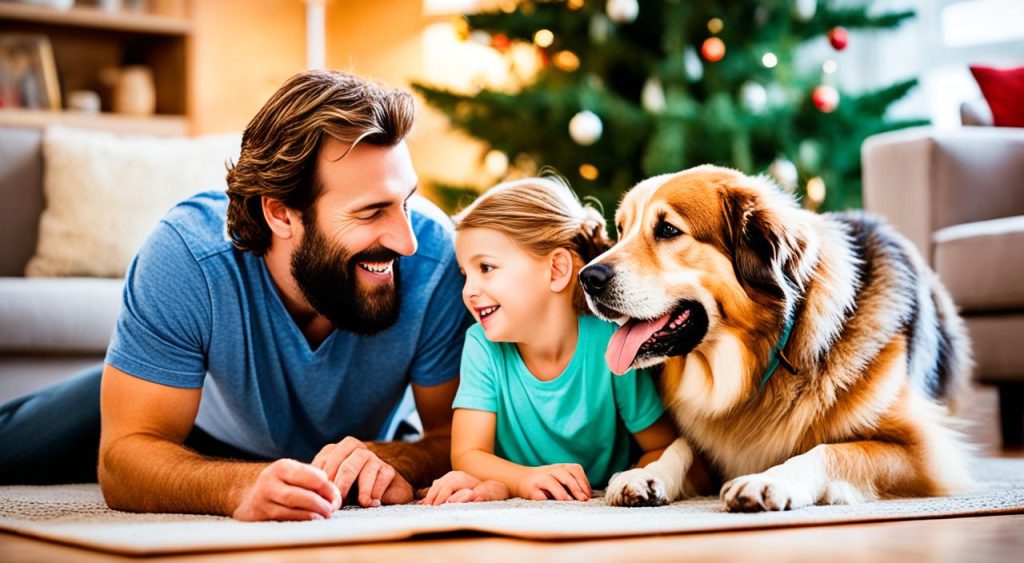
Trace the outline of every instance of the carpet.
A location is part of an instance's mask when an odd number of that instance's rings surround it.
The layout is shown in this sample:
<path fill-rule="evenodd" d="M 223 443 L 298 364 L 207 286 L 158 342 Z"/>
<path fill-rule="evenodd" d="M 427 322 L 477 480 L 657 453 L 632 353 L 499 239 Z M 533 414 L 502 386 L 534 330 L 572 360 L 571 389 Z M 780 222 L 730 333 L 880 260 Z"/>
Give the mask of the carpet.
<path fill-rule="evenodd" d="M 370 509 L 344 508 L 327 520 L 296 523 L 280 522 L 245 523 L 222 517 L 172 514 L 132 514 L 107 509 L 97 485 L 21 486 L 0 487 L 0 529 L 38 538 L 123 554 L 142 555 L 399 540 L 430 533 L 472 531 L 525 539 L 580 539 L 750 529 L 1016 513 L 1024 513 L 1024 459 L 986 459 L 977 461 L 973 472 L 980 485 L 976 490 L 952 497 L 887 500 L 851 506 L 818 506 L 784 512 L 750 514 L 726 513 L 718 499 L 710 497 L 681 501 L 665 507 L 637 508 L 608 507 L 599 497 L 585 503 L 517 500 L 432 507 L 405 505 Z"/>

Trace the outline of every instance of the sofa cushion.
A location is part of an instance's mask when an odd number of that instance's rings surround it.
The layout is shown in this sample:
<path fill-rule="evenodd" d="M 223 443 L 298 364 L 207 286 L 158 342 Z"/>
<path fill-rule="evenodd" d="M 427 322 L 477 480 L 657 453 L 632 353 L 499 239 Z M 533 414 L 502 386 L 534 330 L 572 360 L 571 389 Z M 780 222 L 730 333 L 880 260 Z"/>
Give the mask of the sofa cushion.
<path fill-rule="evenodd" d="M 1024 67 L 1001 69 L 976 65 L 969 68 L 992 112 L 994 125 L 998 127 L 1024 127 Z"/>
<path fill-rule="evenodd" d="M 976 367 L 974 371 L 976 379 L 988 383 L 996 383 L 1002 381 L 1020 381 L 1024 370 L 1024 348 L 1021 344 L 1021 335 L 1024 331 L 1024 313 L 1010 314 L 965 315 L 964 320 L 970 335 Z"/>
<path fill-rule="evenodd" d="M 136 251 L 159 220 L 174 204 L 200 191 L 226 188 L 226 166 L 230 160 L 239 158 L 240 136 L 236 134 L 191 138 L 118 137 L 110 133 L 53 127 L 46 131 L 43 143 L 45 208 L 41 216 L 37 251 L 25 269 L 28 276 L 69 276 L 122 277 Z"/>
<path fill-rule="evenodd" d="M 1024 310 L 1024 215 L 958 225 L 936 231 L 933 235 L 935 269 L 945 286 L 949 289 L 956 304 L 966 311 Z"/>
<path fill-rule="evenodd" d="M 41 146 L 42 140 L 42 130 L 32 128 L 0 127 L 0 202 L 0 238 L 3 242 L 3 250 L 0 254 L 0 276 L 23 276 L 26 264 L 35 251 L 40 213 L 43 207 L 42 179 L 43 167 Z"/>
<path fill-rule="evenodd" d="M 67 278 L 40 278 L 2 277 L 0 281 L 0 353 L 23 352 L 102 353 L 106 348 L 120 310 L 123 279 Z"/>

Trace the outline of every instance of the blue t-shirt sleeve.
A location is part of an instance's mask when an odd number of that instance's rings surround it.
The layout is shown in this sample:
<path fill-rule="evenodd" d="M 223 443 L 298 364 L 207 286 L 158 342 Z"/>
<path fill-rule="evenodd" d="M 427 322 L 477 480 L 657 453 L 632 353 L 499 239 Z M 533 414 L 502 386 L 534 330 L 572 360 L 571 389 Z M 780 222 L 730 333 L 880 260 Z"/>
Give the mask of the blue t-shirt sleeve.
<path fill-rule="evenodd" d="M 161 222 L 143 245 L 131 264 L 126 275 L 122 306 L 106 356 L 106 363 L 128 374 L 161 384 L 183 388 L 202 388 L 206 370 L 206 351 L 209 342 L 212 310 L 209 291 L 204 274 L 178 232 L 167 223 Z"/>
<path fill-rule="evenodd" d="M 493 412 L 497 412 L 498 403 L 497 380 L 494 355 L 497 351 L 494 346 L 487 341 L 478 324 L 467 330 L 460 369 L 461 375 L 459 387 L 452 408 L 461 408 Z"/>
<path fill-rule="evenodd" d="M 463 346 L 464 334 L 469 318 L 461 297 L 463 280 L 453 256 L 444 267 L 440 280 L 432 294 L 425 313 L 424 322 L 410 374 L 411 383 L 423 386 L 433 386 L 448 382 L 459 376 L 459 355 Z"/>
<path fill-rule="evenodd" d="M 664 413 L 665 408 L 650 374 L 647 370 L 642 369 L 628 372 L 620 376 L 609 374 L 613 379 L 613 386 L 617 408 L 626 427 L 631 433 L 637 433 L 647 428 L 656 421 Z"/>

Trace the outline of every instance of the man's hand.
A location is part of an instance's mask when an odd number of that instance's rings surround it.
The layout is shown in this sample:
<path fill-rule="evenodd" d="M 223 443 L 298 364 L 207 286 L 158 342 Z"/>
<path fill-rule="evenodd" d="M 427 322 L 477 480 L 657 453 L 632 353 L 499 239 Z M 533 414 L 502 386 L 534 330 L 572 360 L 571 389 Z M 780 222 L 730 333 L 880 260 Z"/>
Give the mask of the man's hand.
<path fill-rule="evenodd" d="M 325 446 L 312 461 L 312 466 L 321 469 L 326 475 L 339 489 L 342 499 L 346 498 L 351 488 L 356 485 L 358 492 L 358 504 L 363 507 L 379 506 L 383 504 L 403 504 L 413 501 L 413 490 L 410 484 L 390 465 L 382 460 L 359 440 L 352 437 L 347 437 L 337 443 Z"/>
<path fill-rule="evenodd" d="M 446 503 L 473 502 L 503 500 L 511 497 L 508 487 L 501 482 L 492 480 L 483 481 L 469 474 L 459 471 L 452 471 L 435 481 L 420 504 L 439 505 Z"/>
<path fill-rule="evenodd" d="M 522 498 L 532 500 L 545 500 L 550 499 L 567 501 L 572 500 L 585 501 L 590 499 L 592 493 L 590 485 L 585 473 L 579 464 L 563 463 L 530 468 L 526 469 L 522 477 L 516 485 L 516 493 Z"/>
<path fill-rule="evenodd" d="M 254 484 L 245 491 L 239 505 L 232 515 L 236 519 L 246 521 L 279 520 L 317 520 L 329 518 L 332 512 L 340 507 L 342 496 L 338 489 L 321 469 L 290 459 L 281 459 L 270 464 L 260 472 Z"/>

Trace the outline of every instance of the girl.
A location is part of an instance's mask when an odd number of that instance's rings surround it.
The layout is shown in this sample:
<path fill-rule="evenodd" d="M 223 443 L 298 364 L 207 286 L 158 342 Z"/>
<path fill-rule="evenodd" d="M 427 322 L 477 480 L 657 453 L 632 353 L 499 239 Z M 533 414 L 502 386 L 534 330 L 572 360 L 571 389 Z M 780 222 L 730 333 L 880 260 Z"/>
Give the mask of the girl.
<path fill-rule="evenodd" d="M 462 296 L 477 323 L 468 330 L 461 365 L 461 381 L 453 406 L 452 471 L 434 483 L 423 500 L 426 504 L 501 499 L 516 496 L 528 499 L 588 500 L 592 484 L 602 488 L 614 473 L 628 468 L 630 449 L 629 431 L 644 451 L 640 466 L 655 460 L 676 436 L 651 379 L 645 371 L 614 376 L 604 361 L 605 348 L 616 327 L 590 315 L 577 276 L 581 267 L 610 247 L 601 213 L 581 204 L 561 178 L 549 176 L 504 183 L 494 187 L 456 217 L 456 259 L 467 277 Z"/>

